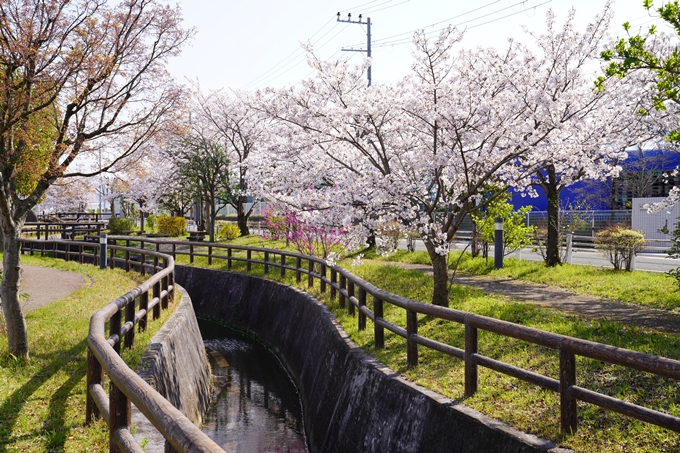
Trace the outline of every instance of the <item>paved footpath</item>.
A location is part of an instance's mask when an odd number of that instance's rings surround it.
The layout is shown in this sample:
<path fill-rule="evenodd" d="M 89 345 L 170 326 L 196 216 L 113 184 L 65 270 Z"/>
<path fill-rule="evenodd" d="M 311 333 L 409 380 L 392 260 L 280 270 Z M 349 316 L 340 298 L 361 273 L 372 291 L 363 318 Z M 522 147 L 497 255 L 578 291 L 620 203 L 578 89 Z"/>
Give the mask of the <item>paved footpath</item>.
<path fill-rule="evenodd" d="M 20 284 L 20 293 L 28 294 L 28 298 L 22 305 L 23 312 L 26 313 L 47 304 L 61 299 L 86 285 L 87 281 L 83 275 L 73 272 L 46 267 L 22 265 L 22 276 Z"/>
<path fill-rule="evenodd" d="M 487 293 L 500 294 L 519 301 L 543 306 L 593 319 L 604 319 L 653 329 L 676 334 L 680 334 L 680 315 L 669 311 L 622 303 L 595 297 L 582 295 L 561 289 L 542 284 L 529 283 L 509 278 L 500 278 L 485 276 L 473 276 L 465 274 L 456 273 L 454 283 L 478 288 Z M 432 270 L 430 266 L 391 262 L 390 264 L 431 274 Z"/>

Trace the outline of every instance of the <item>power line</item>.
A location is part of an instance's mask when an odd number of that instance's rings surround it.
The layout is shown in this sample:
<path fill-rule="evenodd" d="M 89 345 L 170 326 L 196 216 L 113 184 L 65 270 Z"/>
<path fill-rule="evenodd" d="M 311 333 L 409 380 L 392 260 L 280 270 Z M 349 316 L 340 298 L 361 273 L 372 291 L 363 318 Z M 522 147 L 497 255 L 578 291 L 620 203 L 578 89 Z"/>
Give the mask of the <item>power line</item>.
<path fill-rule="evenodd" d="M 518 14 L 525 13 L 529 9 L 535 9 L 538 7 L 546 4 L 552 2 L 552 0 L 548 0 L 546 1 L 522 10 L 511 13 L 501 17 L 499 17 L 489 21 L 467 27 L 465 29 L 472 29 L 483 25 L 487 25 Z M 384 42 L 384 41 L 379 44 L 374 45 L 375 48 L 401 45 L 412 43 L 412 36 L 391 41 Z M 491 16 L 517 5 L 513 5 L 510 7 L 506 7 L 484 15 L 455 24 L 454 25 L 455 27 L 487 17 Z M 426 37 L 440 32 L 445 28 L 441 28 L 425 32 Z M 521 3 L 526 3 L 526 0 Z"/>
<path fill-rule="evenodd" d="M 246 85 L 241 88 L 245 89 L 250 86 L 257 82 L 266 76 L 280 66 L 285 62 L 290 59 L 290 57 L 297 53 L 301 51 L 299 47 L 293 51 L 289 54 L 282 60 L 267 71 Z M 326 23 L 309 38 L 308 41 L 312 41 L 310 40 L 319 33 L 329 24 L 334 21 L 332 17 L 327 23 Z M 322 39 L 336 27 L 334 25 L 330 30 L 320 37 L 317 42 Z M 287 63 L 284 67 L 288 65 Z"/>
<path fill-rule="evenodd" d="M 275 78 L 287 73 L 298 66 L 303 61 L 296 61 L 294 65 L 285 70 L 281 72 L 277 71 L 277 73 L 272 75 L 265 80 L 258 83 L 257 86 L 258 88 L 266 84 Z M 346 29 L 347 25 L 339 30 L 339 31 L 323 44 L 317 48 L 317 50 L 322 48 L 326 45 Z M 294 61 L 299 59 L 305 56 L 305 54 L 301 54 L 296 56 Z M 319 40 L 315 41 L 317 42 L 324 37 L 322 36 Z M 293 64 L 292 60 L 289 64 Z M 325 36 L 329 33 L 327 33 L 323 36 Z"/>
<path fill-rule="evenodd" d="M 438 22 L 434 23 L 415 29 L 387 37 L 376 40 L 373 42 L 379 43 L 390 39 L 395 38 L 400 36 L 409 35 L 409 40 L 413 33 L 421 29 L 432 27 L 444 23 L 448 22 L 452 20 L 472 13 L 485 8 L 489 6 L 499 2 L 501 0 L 494 0 L 494 1 L 473 9 L 457 15 Z"/>

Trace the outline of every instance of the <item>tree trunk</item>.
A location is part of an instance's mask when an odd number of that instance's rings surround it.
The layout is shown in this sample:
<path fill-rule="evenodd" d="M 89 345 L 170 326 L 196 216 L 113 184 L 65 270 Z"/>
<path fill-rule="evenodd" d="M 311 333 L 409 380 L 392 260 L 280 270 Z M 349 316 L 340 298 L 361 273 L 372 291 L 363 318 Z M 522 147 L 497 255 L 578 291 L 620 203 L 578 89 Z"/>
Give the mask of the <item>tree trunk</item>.
<path fill-rule="evenodd" d="M 438 254 L 435 251 L 435 247 L 427 240 L 423 240 L 432 262 L 434 281 L 434 287 L 433 291 L 432 304 L 445 307 L 449 307 L 448 265 L 447 256 Z"/>
<path fill-rule="evenodd" d="M 140 230 L 140 234 L 144 234 L 145 232 L 144 228 L 145 220 L 145 212 L 140 210 L 141 223 Z"/>
<path fill-rule="evenodd" d="M 29 353 L 26 323 L 22 312 L 19 297 L 19 290 L 21 277 L 20 256 L 20 232 L 24 222 L 17 222 L 12 225 L 6 225 L 10 222 L 4 221 L 3 244 L 4 248 L 2 282 L 0 289 L 0 294 L 7 331 L 9 353 L 19 358 L 27 359 Z"/>
<path fill-rule="evenodd" d="M 248 218 L 245 211 L 245 205 L 247 198 L 239 195 L 237 205 L 237 225 L 240 230 L 241 236 L 249 236 L 249 229 L 247 223 Z"/>
<path fill-rule="evenodd" d="M 472 223 L 471 242 L 471 253 L 472 257 L 477 257 L 480 253 L 480 244 L 479 233 L 478 228 L 475 222 Z"/>
<path fill-rule="evenodd" d="M 552 267 L 561 264 L 559 250 L 559 194 L 560 190 L 558 189 L 554 167 L 549 166 L 547 170 L 548 176 L 547 186 L 544 188 L 548 202 L 547 209 L 548 219 L 546 249 L 546 265 Z"/>
<path fill-rule="evenodd" d="M 217 213 L 216 211 L 215 204 L 214 199 L 209 208 L 209 223 L 208 227 L 209 235 L 209 239 L 210 243 L 215 242 L 215 225 Z"/>

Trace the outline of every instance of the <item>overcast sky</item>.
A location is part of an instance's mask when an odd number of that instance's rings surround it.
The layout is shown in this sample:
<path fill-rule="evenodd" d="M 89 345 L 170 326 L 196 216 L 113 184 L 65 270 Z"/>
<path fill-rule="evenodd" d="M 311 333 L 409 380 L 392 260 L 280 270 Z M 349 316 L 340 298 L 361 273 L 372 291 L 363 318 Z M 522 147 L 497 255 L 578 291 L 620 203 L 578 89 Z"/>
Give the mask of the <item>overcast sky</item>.
<path fill-rule="evenodd" d="M 546 11 L 551 7 L 556 13 L 560 25 L 572 7 L 576 9 L 576 21 L 582 27 L 603 9 L 606 0 L 476 0 L 469 2 L 450 0 L 339 0 L 334 2 L 314 0 L 252 0 L 242 1 L 208 0 L 179 0 L 187 27 L 195 27 L 197 36 L 185 49 L 182 56 L 171 61 L 171 72 L 180 80 L 198 80 L 203 91 L 224 88 L 252 90 L 266 86 L 283 86 L 295 83 L 311 74 L 299 42 L 311 42 L 320 58 L 350 56 L 358 62 L 365 54 L 361 52 L 343 52 L 340 48 L 366 49 L 366 25 L 337 23 L 337 12 L 345 20 L 350 12 L 354 21 L 361 13 L 363 22 L 370 16 L 373 48 L 373 84 L 396 81 L 409 70 L 411 61 L 411 39 L 414 30 L 436 31 L 450 23 L 467 30 L 462 46 L 471 47 L 478 45 L 504 47 L 509 36 L 526 41 L 521 25 L 536 31 L 544 29 Z M 629 20 L 635 31 L 661 21 L 649 16 L 642 6 L 642 0 L 618 0 L 614 6 L 616 13 L 612 25 L 613 36 L 623 36 L 621 24 Z"/>

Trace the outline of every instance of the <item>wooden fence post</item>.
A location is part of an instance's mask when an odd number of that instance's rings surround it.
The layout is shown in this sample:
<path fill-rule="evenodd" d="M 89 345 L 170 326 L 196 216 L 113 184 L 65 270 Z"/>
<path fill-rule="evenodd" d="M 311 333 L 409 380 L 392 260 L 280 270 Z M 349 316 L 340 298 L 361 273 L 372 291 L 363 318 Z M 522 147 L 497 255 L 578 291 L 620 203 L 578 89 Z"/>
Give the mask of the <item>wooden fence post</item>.
<path fill-rule="evenodd" d="M 464 373 L 465 377 L 465 389 L 464 396 L 467 398 L 472 396 L 478 391 L 478 367 L 472 360 L 472 356 L 478 352 L 478 330 L 477 328 L 466 323 L 465 326 L 465 354 L 464 358 L 465 362 L 465 369 Z"/>
<path fill-rule="evenodd" d="M 230 246 L 227 250 L 227 257 L 228 269 L 231 269 L 232 267 L 232 249 Z"/>
<path fill-rule="evenodd" d="M 355 314 L 355 306 L 351 299 L 355 295 L 354 292 L 354 282 L 350 280 L 347 281 L 348 304 L 347 309 L 348 307 L 348 314 L 352 315 L 353 317 Z"/>
<path fill-rule="evenodd" d="M 358 286 L 358 301 L 359 305 L 358 322 L 358 330 L 361 331 L 365 330 L 366 326 L 366 315 L 362 312 L 361 307 L 364 307 L 366 304 L 366 291 L 362 286 Z"/>
<path fill-rule="evenodd" d="M 280 274 L 282 278 L 285 277 L 285 273 L 286 271 L 285 267 L 286 263 L 286 255 L 282 254 L 280 255 L 281 263 L 280 270 Z"/>
<path fill-rule="evenodd" d="M 337 291 L 336 287 L 337 283 L 337 272 L 335 268 L 331 268 L 331 284 L 330 295 L 331 299 L 335 299 L 337 295 Z"/>
<path fill-rule="evenodd" d="M 252 256 L 252 252 L 249 248 L 247 251 L 247 271 L 250 272 L 252 268 L 252 264 L 251 262 Z"/>
<path fill-rule="evenodd" d="M 136 299 L 134 299 L 125 306 L 125 323 L 130 322 L 134 323 Z M 134 337 L 135 331 L 132 327 L 125 335 L 124 346 L 129 349 L 133 347 L 134 343 Z"/>
<path fill-rule="evenodd" d="M 409 310 L 406 310 L 407 338 L 407 366 L 410 368 L 418 366 L 418 344 L 412 339 L 412 335 L 417 335 L 418 330 L 417 327 L 417 312 Z"/>
<path fill-rule="evenodd" d="M 310 259 L 308 261 L 308 286 L 309 288 L 313 287 L 314 283 L 314 278 L 313 274 L 314 270 L 314 261 Z"/>
<path fill-rule="evenodd" d="M 212 251 L 213 247 L 209 245 L 208 248 L 208 264 L 211 265 L 212 265 Z"/>
<path fill-rule="evenodd" d="M 194 263 L 194 248 L 193 244 L 190 244 L 190 251 L 189 249 L 190 257 L 190 263 Z"/>
<path fill-rule="evenodd" d="M 131 422 L 131 407 L 130 402 L 126 396 L 110 380 L 109 397 L 109 407 L 110 411 L 109 430 L 109 438 L 110 452 L 114 453 L 120 451 L 116 445 L 114 439 L 114 435 L 117 430 L 123 427 L 130 426 Z M 119 339 L 113 346 L 114 351 L 120 355 L 120 351 L 122 340 L 121 336 L 122 318 L 122 314 L 119 309 L 109 320 L 109 336 L 117 335 Z"/>
<path fill-rule="evenodd" d="M 138 331 L 143 333 L 146 329 L 148 318 L 148 308 L 149 294 L 147 290 L 140 295 L 139 309 L 147 312 L 140 319 L 138 323 Z"/>
<path fill-rule="evenodd" d="M 158 298 L 159 300 L 157 304 L 153 306 L 153 312 L 152 319 L 155 320 L 159 318 L 161 313 L 160 294 L 161 290 L 161 286 L 160 282 L 158 282 L 153 285 L 153 298 Z"/>
<path fill-rule="evenodd" d="M 345 296 L 342 290 L 346 290 L 346 277 L 342 274 L 340 274 L 340 279 L 339 286 L 340 284 L 339 299 L 339 304 L 340 308 L 345 308 Z"/>
<path fill-rule="evenodd" d="M 373 297 L 374 319 L 374 329 L 375 349 L 384 349 L 384 326 L 379 325 L 378 321 L 383 319 L 383 301 L 374 295 Z"/>
<path fill-rule="evenodd" d="M 326 265 L 322 263 L 320 266 L 320 276 L 321 274 L 320 283 L 320 290 L 323 294 L 324 293 L 326 292 L 326 280 L 325 282 L 326 276 L 326 270 L 327 266 Z"/>
<path fill-rule="evenodd" d="M 168 291 L 169 287 L 169 276 L 166 275 L 166 276 L 161 279 L 161 293 L 165 291 L 166 292 L 165 296 L 162 297 L 161 302 L 161 308 L 164 310 L 168 308 L 169 302 L 169 295 Z"/>
<path fill-rule="evenodd" d="M 95 402 L 90 390 L 91 386 L 95 384 L 103 384 L 104 374 L 101 365 L 90 349 L 88 347 L 87 362 L 87 376 L 86 383 L 87 387 L 86 398 L 86 424 L 90 424 L 94 420 L 101 416 L 99 409 Z"/>
<path fill-rule="evenodd" d="M 269 272 L 269 252 L 265 251 L 264 254 L 264 274 L 268 274 Z"/>
<path fill-rule="evenodd" d="M 577 404 L 576 398 L 569 395 L 570 387 L 576 384 L 576 362 L 574 354 L 560 349 L 560 383 L 559 387 L 560 393 L 561 421 L 561 429 L 563 434 L 571 434 L 576 432 L 578 423 Z"/>

